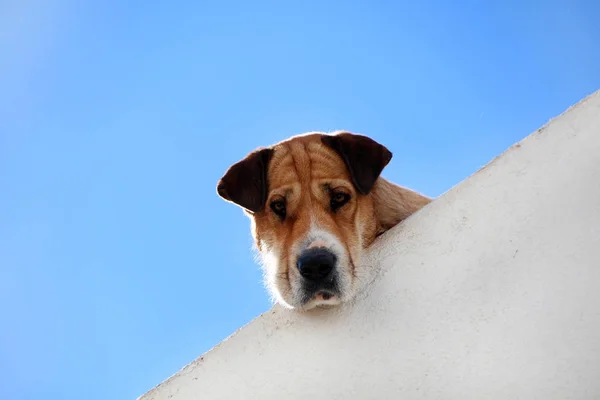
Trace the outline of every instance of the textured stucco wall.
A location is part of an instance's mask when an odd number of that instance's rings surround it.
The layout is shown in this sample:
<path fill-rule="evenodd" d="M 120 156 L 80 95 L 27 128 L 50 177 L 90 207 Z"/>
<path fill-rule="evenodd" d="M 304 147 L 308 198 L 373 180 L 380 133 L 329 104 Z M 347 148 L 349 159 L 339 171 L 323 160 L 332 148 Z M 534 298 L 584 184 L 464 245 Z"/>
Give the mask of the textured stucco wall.
<path fill-rule="evenodd" d="M 369 262 L 382 268 L 379 277 L 351 308 L 298 314 L 275 307 L 144 396 L 144 400 L 241 399 L 419 399 L 600 399 L 600 92 L 595 93 L 519 143 L 384 236 L 372 249 Z"/>

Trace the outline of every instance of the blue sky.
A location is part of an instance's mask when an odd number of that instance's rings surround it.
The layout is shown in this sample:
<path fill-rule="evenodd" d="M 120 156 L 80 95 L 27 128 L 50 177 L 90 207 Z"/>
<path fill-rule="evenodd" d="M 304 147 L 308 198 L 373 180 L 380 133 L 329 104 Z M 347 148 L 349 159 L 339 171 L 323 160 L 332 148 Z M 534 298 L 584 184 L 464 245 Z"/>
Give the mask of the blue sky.
<path fill-rule="evenodd" d="M 0 4 L 0 349 L 0 398 L 14 400 L 45 399 L 132 399 L 156 385 L 270 307 L 251 249 L 248 221 L 239 209 L 219 199 L 214 185 L 229 165 L 256 148 L 308 130 L 346 129 L 370 135 L 390 148 L 395 155 L 383 176 L 434 197 L 444 193 L 508 147 L 600 87 L 600 3 L 591 1 L 447 2 L 269 1 L 90 2 L 9 0 Z"/>

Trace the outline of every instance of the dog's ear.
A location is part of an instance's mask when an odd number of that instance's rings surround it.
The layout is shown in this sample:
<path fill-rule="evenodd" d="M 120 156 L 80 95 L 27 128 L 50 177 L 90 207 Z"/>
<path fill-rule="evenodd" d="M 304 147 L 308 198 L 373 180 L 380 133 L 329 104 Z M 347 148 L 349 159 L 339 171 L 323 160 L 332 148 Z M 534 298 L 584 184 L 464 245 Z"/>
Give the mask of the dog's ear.
<path fill-rule="evenodd" d="M 332 149 L 340 155 L 349 171 L 352 181 L 359 193 L 365 195 L 369 193 L 384 168 L 390 161 L 392 157 L 392 153 L 384 146 L 368 137 L 346 132 L 335 135 L 323 135 L 321 139 L 323 143 Z"/>
<path fill-rule="evenodd" d="M 262 148 L 254 151 L 242 160 L 234 164 L 230 167 L 219 181 L 217 185 L 217 191 L 218 195 L 227 201 L 234 203 L 253 213 L 261 211 L 264 207 L 268 193 L 267 169 L 274 150 L 267 148 Z"/>

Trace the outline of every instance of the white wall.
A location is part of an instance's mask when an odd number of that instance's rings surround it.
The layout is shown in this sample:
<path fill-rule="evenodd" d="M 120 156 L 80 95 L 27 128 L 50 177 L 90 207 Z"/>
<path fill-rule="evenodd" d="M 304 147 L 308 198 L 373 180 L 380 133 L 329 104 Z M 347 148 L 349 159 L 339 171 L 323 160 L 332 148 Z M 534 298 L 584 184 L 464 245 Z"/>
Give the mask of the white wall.
<path fill-rule="evenodd" d="M 144 396 L 143 400 L 242 399 L 561 399 L 600 399 L 600 92 L 596 93 L 514 146 L 472 176 L 397 227 L 375 244 L 369 258 L 383 273 L 354 306 L 343 309 L 299 314 L 275 307 Z"/>

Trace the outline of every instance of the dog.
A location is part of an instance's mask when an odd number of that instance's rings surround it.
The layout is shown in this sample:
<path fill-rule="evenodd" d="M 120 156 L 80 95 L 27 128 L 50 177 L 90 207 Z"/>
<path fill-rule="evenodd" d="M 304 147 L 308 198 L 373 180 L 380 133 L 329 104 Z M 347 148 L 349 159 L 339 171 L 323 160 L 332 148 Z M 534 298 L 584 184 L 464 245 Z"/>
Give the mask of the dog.
<path fill-rule="evenodd" d="M 361 265 L 361 255 L 377 237 L 429 203 L 432 199 L 424 195 L 389 182 L 379 175 L 392 159 L 392 154 L 385 146 L 366 136 L 346 131 L 329 132 L 313 132 L 297 135 L 268 147 L 260 147 L 229 167 L 217 184 L 217 192 L 220 197 L 242 208 L 251 221 L 251 231 L 255 246 L 261 258 L 265 275 L 265 284 L 273 300 L 290 309 L 307 310 L 317 307 L 333 307 L 351 301 L 360 289 L 367 267 Z"/>

